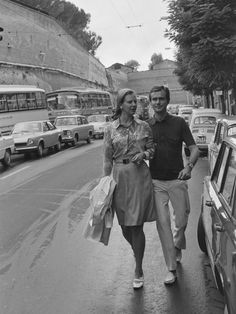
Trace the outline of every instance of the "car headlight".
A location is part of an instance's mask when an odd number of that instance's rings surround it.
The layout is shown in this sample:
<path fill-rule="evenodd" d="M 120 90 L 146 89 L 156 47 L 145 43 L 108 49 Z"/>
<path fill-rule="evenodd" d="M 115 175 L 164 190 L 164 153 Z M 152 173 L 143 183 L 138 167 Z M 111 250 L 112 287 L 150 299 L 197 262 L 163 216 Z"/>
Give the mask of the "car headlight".
<path fill-rule="evenodd" d="M 27 145 L 32 145 L 34 143 L 33 139 L 29 138 L 27 142 Z"/>

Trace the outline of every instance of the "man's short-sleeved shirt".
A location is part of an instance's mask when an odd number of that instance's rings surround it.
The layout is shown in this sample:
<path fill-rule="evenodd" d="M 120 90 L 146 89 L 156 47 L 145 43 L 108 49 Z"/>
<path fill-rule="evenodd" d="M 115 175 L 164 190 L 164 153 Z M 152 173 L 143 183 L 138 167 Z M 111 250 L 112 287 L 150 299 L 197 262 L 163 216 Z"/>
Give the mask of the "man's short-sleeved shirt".
<path fill-rule="evenodd" d="M 152 130 L 154 143 L 156 147 L 154 158 L 150 162 L 150 167 L 151 175 L 153 179 L 164 180 L 172 180 L 177 179 L 179 172 L 183 169 L 184 165 L 183 166 L 182 150 L 183 142 L 188 147 L 195 144 L 193 137 L 189 128 L 187 124 L 183 118 L 177 116 L 171 115 L 167 113 L 166 117 L 162 121 L 158 121 L 155 117 L 151 118 L 148 122 Z"/>

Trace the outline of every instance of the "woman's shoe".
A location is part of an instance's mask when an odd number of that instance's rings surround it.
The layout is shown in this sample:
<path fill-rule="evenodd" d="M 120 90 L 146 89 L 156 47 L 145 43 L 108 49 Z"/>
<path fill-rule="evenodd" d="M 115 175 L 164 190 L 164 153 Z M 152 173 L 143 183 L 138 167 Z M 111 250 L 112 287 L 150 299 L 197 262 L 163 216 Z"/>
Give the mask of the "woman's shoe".
<path fill-rule="evenodd" d="M 133 283 L 133 288 L 135 289 L 139 289 L 143 287 L 144 283 L 144 276 L 142 276 L 138 278 L 134 278 Z"/>

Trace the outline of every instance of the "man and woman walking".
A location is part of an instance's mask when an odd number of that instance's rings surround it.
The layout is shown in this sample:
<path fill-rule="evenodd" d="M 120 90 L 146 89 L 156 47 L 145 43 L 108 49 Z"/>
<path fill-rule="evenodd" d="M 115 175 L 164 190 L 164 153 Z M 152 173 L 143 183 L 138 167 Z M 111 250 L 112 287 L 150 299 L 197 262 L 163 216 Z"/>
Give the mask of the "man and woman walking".
<path fill-rule="evenodd" d="M 190 210 L 187 181 L 191 176 L 191 171 L 198 158 L 199 153 L 191 133 L 184 119 L 169 114 L 166 109 L 170 99 L 169 88 L 162 86 L 156 86 L 151 89 L 149 97 L 155 115 L 147 122 L 134 118 L 137 102 L 135 91 L 128 89 L 123 89 L 118 92 L 116 112 L 114 116 L 114 120 L 107 129 L 104 136 L 104 175 L 112 174 L 117 184 L 114 194 L 113 205 L 124 237 L 130 245 L 133 251 L 136 264 L 134 272 L 133 289 L 143 288 L 144 280 L 142 265 L 145 247 L 145 236 L 143 230 L 143 222 L 155 221 L 159 235 L 167 268 L 167 273 L 164 284 L 173 284 L 176 279 L 176 264 L 181 258 L 181 250 L 186 248 L 185 231 Z M 184 167 L 182 156 L 182 146 L 184 142 L 189 149 L 190 155 L 188 164 Z M 172 235 L 169 205 L 169 200 L 173 204 L 174 230 Z M 144 160 L 149 160 L 149 168 Z"/>

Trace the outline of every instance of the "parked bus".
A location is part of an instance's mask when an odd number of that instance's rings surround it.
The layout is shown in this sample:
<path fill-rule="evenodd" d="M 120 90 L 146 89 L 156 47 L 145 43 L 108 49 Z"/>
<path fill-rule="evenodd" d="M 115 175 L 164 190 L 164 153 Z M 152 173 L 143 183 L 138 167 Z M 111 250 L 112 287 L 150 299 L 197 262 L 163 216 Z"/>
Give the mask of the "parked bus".
<path fill-rule="evenodd" d="M 46 101 L 46 95 L 44 90 L 30 85 L 0 85 L 0 130 L 3 135 L 10 134 L 13 127 L 16 123 L 20 122 L 36 120 L 41 120 L 48 119 L 48 113 Z"/>
<path fill-rule="evenodd" d="M 87 116 L 95 114 L 112 114 L 113 110 L 112 105 L 111 96 L 109 92 L 100 90 L 92 89 L 85 89 L 74 87 L 75 88 L 69 87 L 47 93 L 47 99 L 49 114 L 49 118 L 53 123 L 57 116 L 72 114 L 79 114 Z"/>
<path fill-rule="evenodd" d="M 149 101 L 148 96 L 144 95 L 137 95 L 137 105 L 136 114 L 139 119 L 144 120 L 148 120 L 149 118 Z"/>

